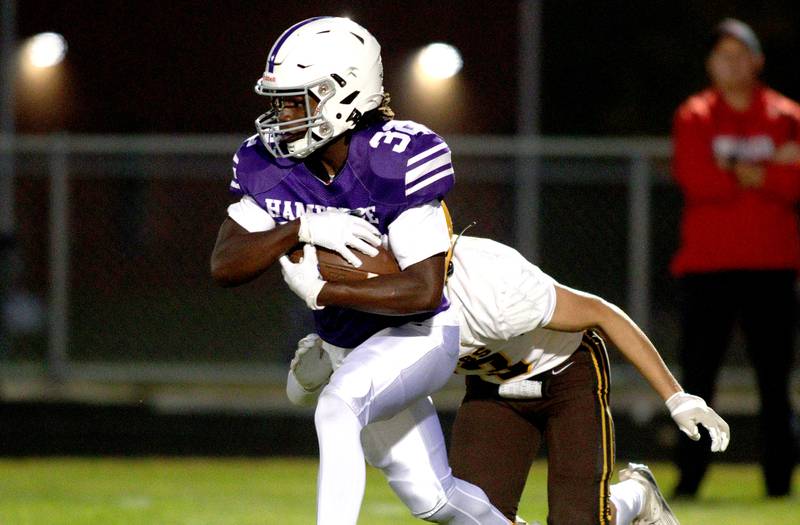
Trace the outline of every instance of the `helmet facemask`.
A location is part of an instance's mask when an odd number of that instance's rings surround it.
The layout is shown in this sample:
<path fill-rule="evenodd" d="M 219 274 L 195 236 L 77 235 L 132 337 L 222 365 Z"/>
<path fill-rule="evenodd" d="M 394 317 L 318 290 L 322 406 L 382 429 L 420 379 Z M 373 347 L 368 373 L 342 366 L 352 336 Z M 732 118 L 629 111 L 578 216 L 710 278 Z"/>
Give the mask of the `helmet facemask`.
<path fill-rule="evenodd" d="M 271 109 L 258 117 L 255 122 L 258 133 L 267 150 L 277 158 L 295 157 L 304 158 L 317 149 L 335 138 L 333 125 L 325 118 L 324 111 L 326 102 L 336 94 L 336 84 L 330 79 L 324 78 L 308 85 L 292 88 L 272 89 L 267 87 L 262 79 L 255 85 L 255 90 L 258 94 L 269 97 L 271 102 Z M 303 96 L 305 111 L 305 117 L 281 122 L 282 98 Z M 291 139 L 300 132 L 304 132 L 302 137 Z"/>

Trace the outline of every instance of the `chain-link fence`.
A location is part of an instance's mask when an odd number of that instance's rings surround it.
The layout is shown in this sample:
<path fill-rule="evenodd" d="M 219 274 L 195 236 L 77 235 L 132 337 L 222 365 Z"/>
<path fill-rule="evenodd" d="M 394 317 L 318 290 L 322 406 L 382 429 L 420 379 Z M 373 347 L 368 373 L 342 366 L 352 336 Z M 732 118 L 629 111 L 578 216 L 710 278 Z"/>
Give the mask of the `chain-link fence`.
<path fill-rule="evenodd" d="M 252 283 L 235 289 L 218 289 L 209 278 L 209 257 L 218 228 L 226 214 L 231 157 L 241 139 L 229 136 L 59 136 L 17 138 L 13 149 L 14 191 L 0 206 L 13 206 L 15 219 L 13 242 L 5 249 L 2 354 L 5 371 L 28 367 L 61 380 L 76 376 L 167 381 L 197 376 L 207 381 L 258 382 L 282 378 L 297 339 L 311 330 L 309 313 L 284 285 L 275 268 Z M 491 137 L 450 137 L 458 183 L 448 201 L 457 228 L 476 220 L 471 232 L 517 246 L 562 283 L 598 294 L 624 307 L 646 327 L 668 361 L 674 361 L 676 343 L 675 288 L 666 268 L 677 243 L 681 197 L 669 178 L 669 143 L 667 139 L 530 139 Z M 2 151 L 13 152 L 9 142 Z"/>

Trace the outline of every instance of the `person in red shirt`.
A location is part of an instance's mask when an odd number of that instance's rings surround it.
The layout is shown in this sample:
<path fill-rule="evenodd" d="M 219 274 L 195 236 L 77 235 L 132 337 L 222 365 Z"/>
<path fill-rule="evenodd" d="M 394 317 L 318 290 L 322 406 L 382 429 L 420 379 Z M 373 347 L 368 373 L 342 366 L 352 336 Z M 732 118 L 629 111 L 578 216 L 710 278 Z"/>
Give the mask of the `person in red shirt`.
<path fill-rule="evenodd" d="M 755 369 L 761 401 L 762 465 L 769 496 L 789 495 L 796 456 L 789 391 L 789 378 L 793 362 L 796 299 L 795 292 L 796 271 L 800 268 L 800 245 L 796 209 L 800 194 L 800 106 L 758 81 L 765 60 L 757 37 L 750 27 L 738 20 L 726 19 L 717 27 L 707 65 L 712 87 L 690 97 L 676 111 L 674 122 L 674 176 L 684 196 L 680 246 L 670 268 L 681 284 L 682 340 L 680 354 L 685 388 L 708 400 L 713 400 L 716 379 L 735 324 L 739 323 L 745 337 L 747 353 Z M 680 474 L 675 496 L 694 497 L 710 462 L 707 443 L 694 443 L 680 437 L 676 455 Z"/>

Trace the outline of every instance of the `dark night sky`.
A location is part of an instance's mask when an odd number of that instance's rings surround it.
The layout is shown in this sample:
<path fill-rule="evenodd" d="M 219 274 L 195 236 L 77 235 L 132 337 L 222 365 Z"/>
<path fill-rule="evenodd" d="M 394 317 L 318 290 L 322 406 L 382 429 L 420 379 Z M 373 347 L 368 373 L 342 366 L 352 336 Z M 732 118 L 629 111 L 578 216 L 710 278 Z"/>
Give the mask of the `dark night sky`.
<path fill-rule="evenodd" d="M 282 30 L 298 20 L 319 14 L 348 15 L 372 31 L 382 44 L 388 89 L 400 117 L 419 120 L 444 133 L 513 133 L 516 119 L 517 2 L 497 1 L 490 9 L 485 1 L 313 2 L 74 1 L 18 0 L 18 34 L 22 38 L 47 29 L 63 33 L 70 45 L 65 72 L 68 78 L 58 102 L 31 102 L 24 91 L 19 94 L 18 129 L 22 132 L 41 132 L 60 126 L 69 131 L 99 133 L 228 132 L 250 134 L 254 118 L 263 110 L 263 101 L 252 92 L 252 85 L 262 70 L 269 47 Z M 703 1 L 681 0 L 657 2 L 544 0 L 542 129 L 545 134 L 667 134 L 673 109 L 684 98 L 704 85 L 703 56 L 708 30 L 724 16 L 737 16 L 751 23 L 761 37 L 767 57 L 765 81 L 791 97 L 800 99 L 797 55 L 800 50 L 800 11 L 795 0 L 755 1 Z M 433 41 L 446 41 L 461 49 L 465 63 L 461 76 L 462 102 L 451 110 L 466 117 L 456 126 L 425 114 L 405 87 L 404 66 L 415 49 Z"/>

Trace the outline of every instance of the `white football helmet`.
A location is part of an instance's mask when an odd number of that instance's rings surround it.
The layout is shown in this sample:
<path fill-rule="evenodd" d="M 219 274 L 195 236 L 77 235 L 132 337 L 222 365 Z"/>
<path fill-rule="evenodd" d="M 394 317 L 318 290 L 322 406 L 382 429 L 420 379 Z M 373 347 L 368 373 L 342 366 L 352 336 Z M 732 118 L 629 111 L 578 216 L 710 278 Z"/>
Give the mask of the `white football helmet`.
<path fill-rule="evenodd" d="M 383 99 L 383 72 L 379 43 L 367 30 L 347 18 L 317 17 L 296 23 L 282 34 L 271 48 L 264 73 L 255 86 L 256 93 L 272 98 L 271 109 L 256 119 L 256 128 L 266 148 L 276 157 L 293 157 L 302 158 L 346 131 L 353 128 L 364 113 L 378 107 Z M 279 122 L 282 97 L 301 96 L 305 97 L 305 117 L 285 122 Z M 318 103 L 312 114 L 310 101 L 311 97 Z M 302 138 L 296 136 L 304 131 Z"/>

